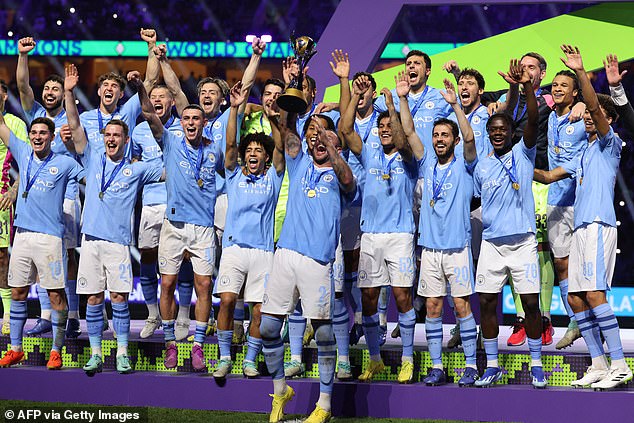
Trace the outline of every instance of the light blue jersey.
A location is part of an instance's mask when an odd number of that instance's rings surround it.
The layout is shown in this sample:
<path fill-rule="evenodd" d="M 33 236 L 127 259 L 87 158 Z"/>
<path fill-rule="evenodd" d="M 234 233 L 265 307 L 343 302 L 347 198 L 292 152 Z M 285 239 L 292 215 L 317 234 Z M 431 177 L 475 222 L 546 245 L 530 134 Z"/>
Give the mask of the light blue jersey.
<path fill-rule="evenodd" d="M 416 95 L 408 94 L 408 102 L 412 115 L 416 131 L 423 144 L 426 149 L 433 149 L 432 138 L 433 124 L 435 120 L 449 116 L 452 112 L 452 108 L 444 99 L 437 88 L 426 86 L 424 91 Z M 374 104 L 374 108 L 381 112 L 387 110 L 384 96 L 379 96 Z M 391 90 L 396 111 L 400 113 L 400 100 L 395 89 Z"/>
<path fill-rule="evenodd" d="M 162 140 L 164 157 L 164 164 L 166 171 L 167 203 L 166 218 L 172 222 L 183 222 L 208 227 L 214 227 L 214 209 L 217 195 L 216 186 L 217 171 L 224 172 L 224 155 L 219 143 L 203 138 L 200 148 L 194 148 L 187 143 L 184 136 L 178 137 L 169 131 L 164 131 Z"/>
<path fill-rule="evenodd" d="M 137 119 L 142 110 L 137 93 L 122 105 L 117 107 L 113 114 L 109 115 L 103 114 L 99 108 L 83 112 L 80 116 L 80 121 L 85 131 L 89 143 L 96 153 L 100 154 L 105 152 L 102 131 L 110 120 L 117 119 L 124 121 L 128 126 L 129 134 L 132 134 L 135 128 Z M 125 158 L 131 159 L 131 142 L 126 148 Z"/>
<path fill-rule="evenodd" d="M 132 135 L 132 157 L 140 157 L 140 161 L 147 161 L 157 160 L 163 163 L 163 152 L 154 137 L 148 123 L 144 121 L 140 125 L 136 126 Z M 167 204 L 167 190 L 164 182 L 145 185 L 143 189 L 142 200 L 142 205 L 145 206 L 163 204 Z M 173 115 L 165 124 L 166 129 L 178 137 L 182 137 L 184 134 L 180 119 Z"/>
<path fill-rule="evenodd" d="M 105 153 L 97 152 L 88 144 L 83 156 L 86 169 L 86 180 L 85 203 L 82 227 L 82 233 L 88 236 L 124 245 L 131 245 L 131 218 L 138 193 L 144 184 L 156 182 L 161 178 L 163 171 L 162 165 L 159 161 L 141 162 L 131 163 L 129 159 L 125 158 L 120 162 L 116 163 L 107 158 Z"/>
<path fill-rule="evenodd" d="M 317 105 L 318 104 L 314 103 L 310 111 L 302 115 L 298 115 L 296 125 L 297 133 L 303 141 L 305 134 L 304 127 L 309 118 L 313 115 Z M 340 117 L 340 113 L 335 110 L 321 113 L 320 114 L 327 116 L 333 120 L 335 127 L 337 127 Z M 306 152 L 306 143 L 303 143 L 304 148 L 304 152 Z"/>
<path fill-rule="evenodd" d="M 357 157 L 366 171 L 365 185 L 363 192 L 361 219 L 361 230 L 365 233 L 414 233 L 415 228 L 412 208 L 413 204 L 414 189 L 418 175 L 418 167 L 415 161 L 404 162 L 399 152 L 386 156 L 381 146 L 374 148 L 368 144 L 364 144 L 361 155 Z"/>
<path fill-rule="evenodd" d="M 286 154 L 286 162 L 289 179 L 289 191 L 286 216 L 278 243 L 278 247 L 292 250 L 311 258 L 321 263 L 333 262 L 340 232 L 340 223 L 343 192 L 341 191 L 338 180 L 332 168 L 319 168 L 315 167 L 311 156 L 300 151 L 294 159 Z"/>
<path fill-rule="evenodd" d="M 273 252 L 273 243 L 274 214 L 283 178 L 284 172 L 278 175 L 274 167 L 270 167 L 265 174 L 258 177 L 244 174 L 241 166 L 236 166 L 233 172 L 226 171 L 226 181 L 228 200 L 227 220 L 223 237 L 223 248 L 236 244 L 245 248 L 255 248 Z"/>
<path fill-rule="evenodd" d="M 559 118 L 554 110 L 549 116 L 548 125 L 548 153 L 549 169 L 552 170 L 568 162 L 581 155 L 588 145 L 584 121 L 582 120 L 572 123 L 568 122 L 569 113 Z M 566 207 L 573 206 L 575 199 L 575 183 L 574 176 L 549 184 L 547 205 Z"/>
<path fill-rule="evenodd" d="M 576 194 L 574 206 L 574 223 L 576 228 L 596 221 L 616 228 L 616 219 L 614 207 L 614 188 L 621 155 L 622 141 L 611 128 L 604 138 L 599 137 L 594 141 L 588 144 L 582 155 L 562 165 L 567 172 L 576 176 Z"/>
<path fill-rule="evenodd" d="M 20 169 L 20 180 L 14 225 L 19 228 L 63 238 L 64 232 L 63 202 L 68 180 L 80 178 L 83 170 L 77 161 L 67 156 L 53 153 L 48 159 L 41 161 L 33 154 L 32 147 L 11 133 L 9 148 Z"/>
<path fill-rule="evenodd" d="M 490 142 L 486 128 L 486 125 L 489 119 L 489 115 L 486 107 L 481 104 L 478 108 L 466 116 L 474 133 L 474 138 L 478 160 L 484 160 L 493 150 L 492 146 Z M 463 157 L 464 153 L 464 138 L 461 132 L 460 133 L 461 142 L 455 147 L 454 154 L 458 157 Z M 448 118 L 458 124 L 457 116 L 453 112 Z"/>
<path fill-rule="evenodd" d="M 373 114 L 363 119 L 355 119 L 354 129 L 358 134 L 364 144 L 368 144 L 373 148 L 379 148 L 381 145 L 378 133 L 378 111 L 374 110 Z M 366 172 L 355 154 L 350 154 L 347 161 L 356 179 L 361 190 L 362 190 L 365 185 Z"/>
<path fill-rule="evenodd" d="M 469 245 L 471 240 L 470 203 L 473 196 L 473 175 L 478 158 L 471 163 L 467 163 L 462 156 L 456 156 L 452 162 L 440 166 L 435 152 L 425 149 L 425 155 L 419 162 L 419 174 L 424 180 L 420 213 L 419 236 L 418 244 L 426 248 L 443 250 L 456 249 L 461 249 Z"/>
<path fill-rule="evenodd" d="M 481 197 L 482 203 L 483 239 L 489 240 L 519 234 L 535 233 L 535 211 L 532 187 L 536 151 L 535 147 L 528 149 L 522 139 L 508 153 L 500 158 L 494 154 L 478 162 L 474 174 L 475 195 Z M 512 178 L 519 184 L 518 190 L 514 189 Z"/>
<path fill-rule="evenodd" d="M 51 150 L 56 154 L 66 155 L 75 158 L 74 154 L 70 153 L 61 139 L 59 133 L 62 126 L 67 123 L 67 116 L 65 110 L 64 109 L 53 119 L 52 119 L 55 125 L 55 136 L 51 143 Z M 38 102 L 34 100 L 33 107 L 28 111 L 24 110 L 27 126 L 30 126 L 33 120 L 40 117 L 45 117 L 50 118 L 47 114 L 46 109 Z M 78 192 L 78 185 L 76 180 L 70 179 L 65 194 L 65 199 L 73 199 L 77 198 Z"/>
<path fill-rule="evenodd" d="M 226 133 L 230 110 L 228 107 L 223 113 L 208 121 L 203 130 L 203 136 L 214 142 L 214 144 L 219 145 L 223 154 L 226 150 Z M 216 193 L 219 195 L 226 193 L 225 178 L 220 175 L 216 174 Z M 238 119 L 238 128 L 240 124 L 241 119 Z"/>

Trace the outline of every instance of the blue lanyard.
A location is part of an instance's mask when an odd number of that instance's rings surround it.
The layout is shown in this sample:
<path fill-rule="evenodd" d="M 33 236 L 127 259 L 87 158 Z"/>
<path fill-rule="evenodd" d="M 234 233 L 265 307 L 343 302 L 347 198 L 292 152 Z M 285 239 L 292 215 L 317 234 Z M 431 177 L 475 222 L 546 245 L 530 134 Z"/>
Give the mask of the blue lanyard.
<path fill-rule="evenodd" d="M 302 125 L 301 131 L 301 135 L 300 139 L 303 140 L 304 138 L 305 132 L 304 128 L 306 127 L 305 122 L 306 124 L 306 120 L 304 120 L 304 125 Z M 316 104 L 313 104 L 313 105 L 310 112 L 306 115 L 308 115 L 307 119 L 311 119 L 310 118 L 313 114 L 314 111 L 316 107 Z M 299 120 L 298 118 L 298 122 L 299 124 Z M 299 133 L 299 130 L 298 131 Z"/>
<path fill-rule="evenodd" d="M 100 133 L 102 132 L 105 126 L 104 127 L 103 121 L 103 117 L 101 113 L 100 108 L 97 108 L 97 114 L 99 126 L 99 129 Z M 117 107 L 115 111 L 110 115 L 113 116 L 114 116 L 119 113 L 119 107 Z M 112 120 L 112 116 L 109 121 L 105 124 L 109 123 L 110 120 Z"/>
<path fill-rule="evenodd" d="M 32 164 L 35 153 L 33 151 L 29 159 L 26 176 L 27 181 L 25 189 L 23 193 L 23 198 L 27 198 L 29 191 L 34 184 L 38 176 L 42 170 L 48 163 L 52 158 L 54 154 L 53 152 L 50 152 L 46 159 L 42 163 L 37 170 L 32 178 L 30 177 L 31 169 Z"/>
<path fill-rule="evenodd" d="M 310 190 L 314 190 L 317 185 L 319 182 L 322 176 L 328 173 L 333 172 L 332 170 L 323 171 L 321 172 L 317 172 L 315 168 L 314 163 L 311 163 L 308 184 Z"/>
<path fill-rule="evenodd" d="M 391 175 L 391 165 L 394 161 L 398 155 L 398 153 L 394 153 L 393 157 L 387 162 L 387 166 L 385 163 L 385 154 L 382 152 L 380 152 L 381 163 L 383 171 L 383 179 L 386 180 L 390 179 Z"/>
<path fill-rule="evenodd" d="M 527 107 L 526 100 L 521 113 L 519 117 L 518 118 L 517 113 L 519 106 L 519 100 L 518 98 L 518 102 L 515 107 L 513 115 L 513 120 L 517 122 L 517 121 L 522 119 L 522 118 L 526 112 Z M 538 97 L 541 93 L 541 88 L 539 88 L 535 93 L 535 97 Z"/>
<path fill-rule="evenodd" d="M 104 153 L 102 157 L 102 166 L 101 185 L 100 189 L 99 198 L 102 200 L 108 188 L 111 184 L 116 176 L 124 165 L 125 165 L 126 161 L 125 157 L 121 159 L 119 163 L 113 170 L 107 182 L 105 182 L 106 162 L 106 153 Z"/>
<path fill-rule="evenodd" d="M 505 165 L 497 154 L 494 154 L 495 156 L 501 164 L 503 169 L 504 169 L 512 183 L 513 189 L 518 190 L 519 190 L 519 184 L 517 180 L 517 178 L 515 174 L 516 173 L 516 169 L 514 157 L 513 153 L 511 150 L 511 155 L 512 163 L 510 171 Z"/>
<path fill-rule="evenodd" d="M 427 92 L 428 92 L 429 86 L 426 86 L 424 91 L 423 92 L 420 96 L 414 107 L 411 111 L 412 118 L 414 118 L 418 110 L 422 104 L 422 102 L 423 102 Z"/>
<path fill-rule="evenodd" d="M 200 177 L 200 170 L 202 166 L 203 146 L 201 139 L 198 149 L 198 153 L 196 163 L 193 163 L 192 159 L 189 153 L 185 138 L 181 139 L 183 149 L 190 165 L 194 172 L 194 176 L 199 187 L 202 188 L 203 186 L 203 181 Z"/>
<path fill-rule="evenodd" d="M 430 203 L 433 206 L 439 198 L 443 186 L 446 179 L 450 172 L 452 167 L 456 160 L 455 155 L 453 159 L 449 165 L 440 182 L 437 185 L 437 170 L 438 162 L 436 161 L 433 172 L 433 178 L 432 182 L 433 186 L 433 192 L 432 199 Z"/>
<path fill-rule="evenodd" d="M 171 116 L 168 120 L 164 125 L 165 130 L 166 129 L 169 129 L 173 123 L 175 119 L 175 117 L 176 116 L 172 115 Z"/>
<path fill-rule="evenodd" d="M 262 114 L 260 116 L 260 123 L 261 131 L 264 132 L 264 124 L 263 120 L 264 112 L 262 112 Z M 272 130 L 266 135 L 271 136 L 272 136 Z M 269 126 L 271 125 L 269 121 Z"/>
<path fill-rule="evenodd" d="M 373 112 L 367 124 L 365 133 L 362 139 L 364 143 L 366 142 L 368 138 L 374 123 L 376 117 L 377 111 L 373 108 Z M 359 128 L 356 121 L 355 120 L 354 127 L 356 132 L 360 135 L 359 130 Z"/>
<path fill-rule="evenodd" d="M 559 134 L 560 129 L 566 124 L 568 120 L 568 116 L 569 116 L 571 112 L 568 112 L 563 118 L 561 122 L 557 122 L 559 118 L 555 115 L 551 129 L 552 129 L 554 142 L 554 148 L 556 154 L 557 152 L 558 155 L 560 149 L 559 144 L 560 137 Z"/>

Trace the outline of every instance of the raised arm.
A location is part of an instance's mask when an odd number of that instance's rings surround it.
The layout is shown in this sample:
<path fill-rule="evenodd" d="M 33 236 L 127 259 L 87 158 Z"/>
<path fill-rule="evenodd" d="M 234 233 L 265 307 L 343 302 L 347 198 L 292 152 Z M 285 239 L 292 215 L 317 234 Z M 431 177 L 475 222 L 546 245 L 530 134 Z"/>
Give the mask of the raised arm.
<path fill-rule="evenodd" d="M 396 112 L 391 91 L 387 88 L 383 88 L 380 93 L 384 95 L 387 108 L 389 114 L 392 136 L 392 141 L 402 157 L 404 161 L 411 161 L 413 158 L 413 154 L 405 135 L 400 121 L 399 114 Z"/>
<path fill-rule="evenodd" d="M 534 180 L 543 184 L 549 184 L 569 177 L 571 175 L 561 166 L 556 168 L 549 171 L 545 171 L 540 169 L 534 169 Z"/>
<path fill-rule="evenodd" d="M 3 114 L 0 113 L 0 138 L 4 144 L 8 147 L 10 147 L 9 146 L 11 131 L 7 125 L 4 119 Z"/>
<path fill-rule="evenodd" d="M 141 81 L 140 74 L 138 71 L 130 71 L 127 76 L 128 82 L 130 86 L 136 89 L 142 109 L 142 115 L 149 125 L 153 135 L 156 140 L 160 140 L 165 129 L 160 119 L 157 115 L 145 88 L 145 83 Z"/>
<path fill-rule="evenodd" d="M 21 104 L 24 111 L 30 111 L 33 107 L 35 99 L 33 90 L 30 85 L 30 81 L 28 65 L 28 53 L 35 48 L 36 44 L 33 38 L 29 37 L 25 37 L 18 41 L 18 50 L 19 54 L 16 74 L 17 86 L 19 93 Z"/>
<path fill-rule="evenodd" d="M 241 83 L 242 89 L 244 91 L 245 99 L 248 98 L 249 93 L 254 83 L 261 58 L 266 47 L 266 43 L 256 36 L 252 42 L 252 54 L 248 65 L 244 72 Z M 240 104 L 238 111 L 239 114 L 244 113 L 246 106 L 246 100 Z"/>
<path fill-rule="evenodd" d="M 285 170 L 286 163 L 285 165 L 284 143 L 281 136 L 279 120 L 283 115 L 285 117 L 286 112 L 281 110 L 281 114 L 276 116 L 269 116 L 269 121 L 271 125 L 272 137 L 275 144 L 275 148 L 273 154 L 272 163 L 278 175 L 283 173 Z"/>
<path fill-rule="evenodd" d="M 227 125 L 225 159 L 225 168 L 230 171 L 234 170 L 238 164 L 237 130 L 238 122 L 238 113 L 239 109 L 246 99 L 246 94 L 249 92 L 243 89 L 241 80 L 230 89 L 230 112 Z"/>
<path fill-rule="evenodd" d="M 338 77 L 340 86 L 339 110 L 341 114 L 349 107 L 351 96 L 349 82 L 349 77 L 350 67 L 348 53 L 345 53 L 341 50 L 334 50 L 331 54 L 333 60 L 329 63 L 334 75 Z M 316 109 L 316 113 L 321 112 Z M 342 147 L 346 149 L 345 144 Z M 344 139 L 341 140 L 345 143 Z"/>
<path fill-rule="evenodd" d="M 84 130 L 81 125 L 73 90 L 77 86 L 79 79 L 79 75 L 76 66 L 73 64 L 68 64 L 65 68 L 64 95 L 67 118 L 72 135 L 71 141 L 65 145 L 72 151 L 74 150 L 77 154 L 83 154 L 88 142 Z"/>
<path fill-rule="evenodd" d="M 459 67 L 458 63 L 454 60 L 450 60 L 443 64 L 442 69 L 449 73 L 453 75 L 457 83 L 459 82 L 458 79 L 461 72 L 461 70 Z"/>
<path fill-rule="evenodd" d="M 476 158 L 477 154 L 474 135 L 472 128 L 462 108 L 458 102 L 454 85 L 448 79 L 444 79 L 445 92 L 441 91 L 441 94 L 447 103 L 450 104 L 456 116 L 462 137 L 462 141 L 464 144 L 464 158 L 467 163 L 472 163 Z"/>
<path fill-rule="evenodd" d="M 340 131 L 345 143 L 352 152 L 357 155 L 361 154 L 363 146 L 363 142 L 361 139 L 359 134 L 355 131 L 354 126 L 359 100 L 371 87 L 371 83 L 367 77 L 363 75 L 357 78 L 353 83 L 353 92 L 349 101 L 349 105 L 343 109 L 343 114 L 340 120 Z M 347 80 L 339 82 L 342 86 L 341 90 L 344 90 L 343 85 L 349 86 Z M 373 124 L 371 121 L 369 124 Z"/>
<path fill-rule="evenodd" d="M 154 86 L 158 83 L 160 66 L 157 58 L 154 52 L 154 48 L 156 45 L 157 37 L 155 29 L 147 29 L 141 28 L 140 33 L 141 38 L 148 44 L 148 56 L 145 79 L 143 83 L 147 92 L 150 92 Z"/>
<path fill-rule="evenodd" d="M 177 112 L 180 117 L 184 109 L 189 103 L 187 98 L 181 87 L 178 77 L 169 63 L 166 55 L 167 51 L 167 47 L 164 43 L 154 48 L 154 53 L 160 65 L 165 84 L 174 98 Z"/>
<path fill-rule="evenodd" d="M 302 148 L 301 139 L 298 134 L 296 129 L 297 113 L 282 113 L 279 123 L 279 127 L 282 141 L 283 141 L 285 154 L 292 158 L 296 158 Z"/>
<path fill-rule="evenodd" d="M 416 132 L 412 116 L 409 107 L 401 107 L 400 114 L 403 131 L 412 152 L 417 160 L 420 160 L 424 155 L 424 147 L 420 138 Z M 408 104 L 407 96 L 410 88 L 409 79 L 405 71 L 401 71 L 395 78 L 396 82 L 396 92 L 399 97 L 400 103 L 404 105 Z"/>
<path fill-rule="evenodd" d="M 511 110 L 519 103 L 519 85 L 517 81 L 511 77 L 510 73 L 506 73 L 502 71 L 498 71 L 498 74 L 509 84 L 509 88 L 507 92 L 505 101 L 503 102 L 498 101 L 488 106 L 489 114 L 500 113 Z M 510 61 L 509 68 L 520 66 L 518 59 L 511 59 Z"/>
<path fill-rule="evenodd" d="M 336 146 L 337 136 L 333 131 L 326 131 L 317 118 L 313 116 L 311 118 L 317 129 L 318 142 L 322 143 L 327 149 L 332 167 L 344 192 L 352 192 L 355 188 L 356 184 L 351 169 L 341 155 Z"/>
<path fill-rule="evenodd" d="M 610 94 L 619 115 L 619 121 L 631 135 L 634 134 L 634 110 L 626 95 L 625 91 L 622 84 L 622 79 L 628 71 L 626 70 L 619 72 L 619 64 L 617 56 L 609 53 L 604 61 L 604 65 L 609 86 Z"/>

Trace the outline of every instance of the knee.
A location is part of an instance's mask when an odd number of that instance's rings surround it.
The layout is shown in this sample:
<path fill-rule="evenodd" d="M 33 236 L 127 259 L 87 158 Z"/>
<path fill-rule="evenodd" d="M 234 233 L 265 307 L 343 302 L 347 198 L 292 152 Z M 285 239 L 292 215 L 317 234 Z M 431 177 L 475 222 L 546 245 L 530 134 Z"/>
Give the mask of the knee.
<path fill-rule="evenodd" d="M 607 302 L 605 291 L 590 291 L 586 293 L 586 298 L 589 305 L 593 308 L 597 306 Z"/>
<path fill-rule="evenodd" d="M 557 273 L 559 275 L 563 273 L 567 273 L 568 269 L 568 257 L 564 257 L 566 258 L 555 258 L 554 261 L 554 266 Z"/>
<path fill-rule="evenodd" d="M 11 297 L 13 301 L 24 301 L 28 298 L 29 287 L 23 287 L 21 288 L 11 288 Z"/>
<path fill-rule="evenodd" d="M 480 294 L 479 299 L 480 307 L 483 312 L 490 313 L 495 313 L 497 305 L 497 294 Z"/>
<path fill-rule="evenodd" d="M 539 311 L 539 298 L 538 294 L 531 294 L 529 295 L 520 295 L 521 299 L 525 312 L 530 313 L 534 313 Z"/>
<path fill-rule="evenodd" d="M 403 313 L 409 311 L 412 307 L 411 290 L 408 288 L 393 288 L 393 290 L 397 306 L 399 312 Z"/>
<path fill-rule="evenodd" d="M 281 318 L 276 317 L 268 315 L 261 316 L 260 329 L 260 335 L 262 339 L 271 340 L 275 339 L 280 337 L 280 332 L 282 324 Z"/>
<path fill-rule="evenodd" d="M 426 307 L 427 315 L 431 318 L 435 318 L 440 317 L 442 309 L 442 298 L 436 298 L 430 297 L 426 299 Z"/>
<path fill-rule="evenodd" d="M 231 311 L 235 309 L 237 297 L 235 294 L 231 293 L 224 293 L 222 294 L 221 295 L 221 301 L 220 308 L 225 310 L 226 311 Z"/>
<path fill-rule="evenodd" d="M 110 297 L 112 302 L 115 303 L 122 303 L 126 301 L 127 299 L 127 294 L 112 292 L 110 292 Z"/>
<path fill-rule="evenodd" d="M 319 320 L 311 320 L 311 324 L 315 331 L 315 340 L 318 344 L 322 344 L 327 343 L 333 341 L 334 337 L 333 328 L 331 322 L 327 321 Z"/>
<path fill-rule="evenodd" d="M 88 305 L 93 305 L 91 306 L 99 305 L 103 303 L 103 292 L 102 295 L 89 295 L 89 296 L 87 300 Z"/>
<path fill-rule="evenodd" d="M 463 318 L 467 316 L 471 313 L 471 310 L 469 301 L 461 298 L 454 298 L 455 310 L 456 313 L 458 317 Z"/>
<path fill-rule="evenodd" d="M 66 305 L 65 296 L 65 295 L 60 292 L 56 291 L 49 291 L 48 293 L 52 308 L 59 311 L 60 310 L 64 309 Z"/>

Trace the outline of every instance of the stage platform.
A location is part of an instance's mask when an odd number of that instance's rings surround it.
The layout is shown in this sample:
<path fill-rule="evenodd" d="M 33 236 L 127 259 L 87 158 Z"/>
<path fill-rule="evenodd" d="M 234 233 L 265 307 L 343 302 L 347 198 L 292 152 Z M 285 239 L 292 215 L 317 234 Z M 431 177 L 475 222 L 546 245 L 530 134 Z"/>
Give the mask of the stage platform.
<path fill-rule="evenodd" d="M 568 388 L 570 381 L 581 377 L 590 362 L 582 339 L 565 351 L 555 351 L 554 346 L 566 329 L 557 327 L 553 345 L 544 347 L 543 364 L 549 378 L 549 387 L 545 390 L 535 390 L 530 384 L 528 349 L 526 345 L 514 348 L 506 347 L 506 340 L 511 332 L 511 328 L 500 328 L 500 364 L 504 369 L 504 376 L 501 383 L 488 389 L 458 388 L 453 382 L 459 378 L 464 368 L 464 359 L 461 349 L 443 351 L 443 361 L 450 384 L 439 387 L 427 387 L 419 383 L 400 385 L 395 382 L 400 366 L 399 340 L 391 339 L 389 335 L 395 324 L 390 324 L 387 343 L 382 349 L 382 355 L 388 369 L 369 385 L 356 382 L 335 383 L 333 411 L 335 416 L 358 416 L 451 419 L 471 421 L 556 422 L 602 422 L 607 416 L 614 421 L 634 421 L 629 406 L 634 398 L 634 385 L 630 382 L 625 388 L 610 392 L 598 392 Z M 118 375 L 115 370 L 116 343 L 110 331 L 106 332 L 103 345 L 105 372 L 89 379 L 80 368 L 91 356 L 86 331 L 77 340 L 68 340 L 63 355 L 65 368 L 60 371 L 46 371 L 45 365 L 51 345 L 51 337 L 25 338 L 24 347 L 28 357 L 24 365 L 0 371 L 0 386 L 13 386 L 10 390 L 0 390 L 0 398 L 116 405 L 144 406 L 256 412 L 265 413 L 270 410 L 271 381 L 266 375 L 254 380 L 241 377 L 241 364 L 247 346 L 233 346 L 234 370 L 224 384 L 218 384 L 208 372 L 194 373 L 190 361 L 191 344 L 184 342 L 178 344 L 179 362 L 177 369 L 169 370 L 163 367 L 163 341 L 161 332 L 143 341 L 137 336 L 144 322 L 133 320 L 129 351 L 136 373 L 129 375 Z M 305 414 L 311 411 L 318 396 L 319 388 L 316 351 L 314 343 L 303 351 L 307 370 L 305 378 L 289 380 L 298 393 L 287 409 L 287 414 Z M 429 355 L 425 350 L 424 324 L 416 327 L 415 382 L 419 381 L 432 365 Z M 369 357 L 364 345 L 351 347 L 350 357 L 356 377 L 367 364 Z M 634 330 L 623 330 L 626 361 L 634 369 Z M 204 347 L 210 370 L 215 366 L 218 350 L 215 337 L 210 337 Z M 478 366 L 481 372 L 485 364 L 484 352 L 478 352 Z M 257 359 L 260 372 L 267 374 L 262 355 Z M 1 337 L 0 348 L 7 350 L 9 337 Z M 444 342 L 448 340 L 451 326 L 446 325 Z M 285 358 L 290 359 L 290 353 L 287 349 Z M 29 321 L 27 328 L 35 322 Z"/>

